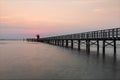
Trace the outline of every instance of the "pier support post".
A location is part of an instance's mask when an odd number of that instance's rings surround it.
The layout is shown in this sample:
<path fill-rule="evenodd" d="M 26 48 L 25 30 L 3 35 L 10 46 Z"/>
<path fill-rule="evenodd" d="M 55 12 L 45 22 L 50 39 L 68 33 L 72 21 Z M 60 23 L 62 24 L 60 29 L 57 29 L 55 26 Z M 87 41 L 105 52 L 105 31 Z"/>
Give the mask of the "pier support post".
<path fill-rule="evenodd" d="M 79 39 L 78 41 L 78 50 L 82 50 L 80 48 L 81 43 L 80 45 L 81 41 Z"/>
<path fill-rule="evenodd" d="M 89 54 L 90 54 L 90 40 L 86 40 L 86 53 Z"/>
<path fill-rule="evenodd" d="M 116 40 L 113 40 L 114 46 L 114 57 L 116 57 Z"/>
<path fill-rule="evenodd" d="M 99 55 L 99 40 L 97 40 L 97 55 Z"/>
<path fill-rule="evenodd" d="M 90 54 L 90 40 L 88 40 L 88 54 Z"/>
<path fill-rule="evenodd" d="M 66 47 L 68 47 L 68 40 L 66 40 Z"/>
<path fill-rule="evenodd" d="M 50 42 L 50 40 L 47 40 L 48 45 Z"/>
<path fill-rule="evenodd" d="M 50 43 L 48 44 L 52 44 L 52 40 L 49 40 Z"/>
<path fill-rule="evenodd" d="M 62 46 L 64 46 L 64 40 L 62 40 Z"/>
<path fill-rule="evenodd" d="M 73 40 L 71 40 L 71 48 L 73 48 Z"/>
<path fill-rule="evenodd" d="M 46 40 L 48 41 L 48 44 L 50 44 L 50 40 Z"/>
<path fill-rule="evenodd" d="M 105 42 L 107 41 L 103 40 L 103 57 L 105 57 Z"/>

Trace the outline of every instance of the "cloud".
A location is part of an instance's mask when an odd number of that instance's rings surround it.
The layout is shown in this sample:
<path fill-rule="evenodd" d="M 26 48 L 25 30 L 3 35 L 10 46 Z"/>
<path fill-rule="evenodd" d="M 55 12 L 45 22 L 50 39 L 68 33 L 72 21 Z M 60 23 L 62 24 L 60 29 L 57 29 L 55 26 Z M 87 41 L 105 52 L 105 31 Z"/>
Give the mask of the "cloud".
<path fill-rule="evenodd" d="M 10 19 L 10 17 L 6 16 L 0 16 L 0 19 Z"/>
<path fill-rule="evenodd" d="M 98 9 L 94 9 L 93 12 L 99 14 L 107 14 L 108 12 L 108 10 L 106 9 L 100 8 L 96 8 Z"/>

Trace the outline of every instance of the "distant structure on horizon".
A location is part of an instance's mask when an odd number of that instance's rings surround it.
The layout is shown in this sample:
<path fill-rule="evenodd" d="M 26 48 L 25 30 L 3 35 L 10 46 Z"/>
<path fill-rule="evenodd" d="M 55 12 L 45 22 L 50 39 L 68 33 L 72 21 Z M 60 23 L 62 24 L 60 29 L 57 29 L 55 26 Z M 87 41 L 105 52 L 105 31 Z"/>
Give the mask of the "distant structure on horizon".
<path fill-rule="evenodd" d="M 40 37 L 40 35 L 38 34 L 36 36 L 38 40 Z"/>

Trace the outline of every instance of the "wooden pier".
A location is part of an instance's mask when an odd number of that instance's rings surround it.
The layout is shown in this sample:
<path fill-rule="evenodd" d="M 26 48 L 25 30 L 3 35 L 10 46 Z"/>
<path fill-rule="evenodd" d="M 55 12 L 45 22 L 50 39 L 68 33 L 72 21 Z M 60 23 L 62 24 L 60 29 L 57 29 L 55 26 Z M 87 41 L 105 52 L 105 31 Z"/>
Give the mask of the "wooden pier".
<path fill-rule="evenodd" d="M 115 58 L 116 54 L 117 51 L 115 50 L 117 49 L 116 46 L 117 43 L 115 42 L 120 40 L 120 28 L 114 28 L 112 29 L 101 30 L 88 32 L 80 33 L 73 34 L 63 35 L 55 36 L 43 38 L 37 39 L 26 39 L 29 41 L 43 42 L 45 43 L 52 44 L 65 47 L 70 47 L 71 49 L 74 48 L 74 44 L 77 43 L 78 47 L 77 48 L 80 52 L 82 44 L 86 45 L 86 53 L 89 54 L 90 54 L 90 48 L 92 45 L 96 45 L 97 51 L 97 55 L 99 55 L 100 45 L 99 45 L 101 40 L 102 44 L 102 53 L 104 58 L 105 54 L 105 51 L 107 46 L 109 45 L 113 47 L 114 54 L 113 54 Z"/>

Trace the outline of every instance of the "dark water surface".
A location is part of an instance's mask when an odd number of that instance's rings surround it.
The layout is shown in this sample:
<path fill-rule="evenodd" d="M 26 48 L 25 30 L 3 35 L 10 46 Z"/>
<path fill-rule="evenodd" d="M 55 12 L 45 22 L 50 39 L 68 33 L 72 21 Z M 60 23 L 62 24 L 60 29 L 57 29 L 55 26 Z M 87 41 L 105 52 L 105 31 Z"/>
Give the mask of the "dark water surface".
<path fill-rule="evenodd" d="M 15 80 L 21 79 L 25 79 L 23 80 L 30 79 L 72 79 L 96 79 L 112 79 L 110 80 L 120 79 L 120 56 L 119 58 L 118 56 L 116 62 L 113 57 L 113 56 L 106 55 L 106 58 L 104 59 L 103 60 L 102 55 L 98 56 L 96 56 L 96 52 L 91 52 L 91 55 L 87 55 L 84 50 L 80 52 L 76 50 L 72 50 L 69 48 L 57 47 L 57 46 L 40 43 L 33 42 L 13 41 L 0 41 L 0 80 L 9 79 L 17 79 Z M 117 55 L 119 56 L 120 52 L 120 50 L 117 50 Z M 111 49 L 108 49 L 108 53 L 109 51 Z"/>

